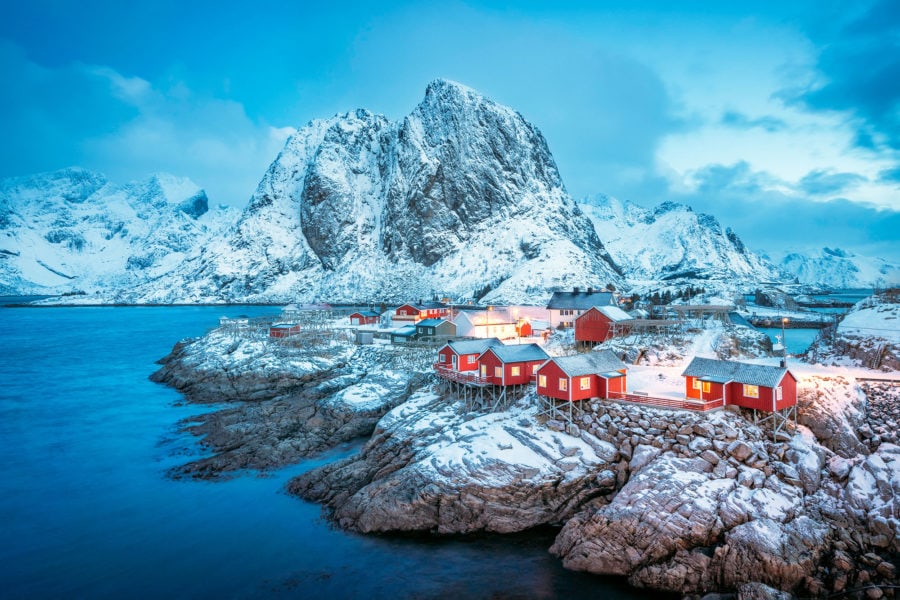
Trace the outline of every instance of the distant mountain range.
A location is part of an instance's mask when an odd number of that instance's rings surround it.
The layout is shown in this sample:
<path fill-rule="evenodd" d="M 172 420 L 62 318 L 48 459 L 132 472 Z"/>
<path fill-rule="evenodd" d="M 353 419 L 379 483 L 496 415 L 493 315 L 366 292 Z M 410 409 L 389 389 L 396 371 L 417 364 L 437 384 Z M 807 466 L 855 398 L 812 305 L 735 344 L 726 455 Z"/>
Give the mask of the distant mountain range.
<path fill-rule="evenodd" d="M 138 285 L 161 278 L 187 258 L 199 252 L 212 236 L 233 223 L 239 214 L 235 209 L 221 207 L 210 210 L 206 193 L 190 180 L 159 173 L 145 180 L 121 185 L 109 182 L 103 175 L 76 168 L 0 181 L 0 294 L 18 294 L 100 292 L 104 301 L 121 299 L 121 293 Z"/>
<path fill-rule="evenodd" d="M 810 254 L 790 253 L 783 258 L 780 264 L 781 268 L 793 276 L 801 283 L 821 286 L 838 289 L 843 288 L 868 288 L 893 286 L 900 285 L 900 265 L 880 258 L 862 256 L 836 248 L 826 247 L 816 253 Z"/>
<path fill-rule="evenodd" d="M 737 235 L 710 215 L 695 213 L 688 207 L 666 202 L 651 210 L 601 194 L 576 204 L 568 195 L 543 135 L 517 112 L 456 83 L 438 79 L 428 86 L 423 101 L 406 117 L 396 123 L 363 109 L 312 122 L 292 135 L 263 177 L 244 211 L 209 207 L 206 193 L 191 181 L 162 174 L 124 185 L 110 183 L 104 176 L 77 168 L 0 181 L 0 293 L 88 292 L 96 301 L 179 302 L 400 301 L 437 294 L 493 302 L 542 302 L 554 290 L 581 287 L 635 289 L 702 282 L 705 287 L 732 289 L 762 281 L 793 280 L 835 287 L 867 287 L 871 281 L 896 277 L 897 267 L 828 249 L 819 257 L 787 256 L 779 267 L 747 249 Z"/>

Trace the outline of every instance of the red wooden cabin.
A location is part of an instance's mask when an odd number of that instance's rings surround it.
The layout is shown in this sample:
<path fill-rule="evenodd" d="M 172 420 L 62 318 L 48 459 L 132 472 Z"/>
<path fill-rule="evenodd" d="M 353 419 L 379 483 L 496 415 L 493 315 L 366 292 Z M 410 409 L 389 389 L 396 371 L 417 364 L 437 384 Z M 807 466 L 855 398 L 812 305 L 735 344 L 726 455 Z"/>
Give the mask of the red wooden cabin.
<path fill-rule="evenodd" d="M 631 316 L 621 309 L 615 306 L 593 306 L 574 320 L 575 340 L 579 342 L 602 343 L 616 336 L 627 335 L 629 328 L 627 323 L 633 320 Z"/>
<path fill-rule="evenodd" d="M 380 316 L 377 312 L 371 311 L 359 311 L 353 313 L 349 316 L 350 324 L 353 325 L 362 325 L 379 324 Z"/>
<path fill-rule="evenodd" d="M 484 351 L 478 358 L 480 376 L 486 383 L 503 386 L 528 384 L 534 379 L 540 366 L 550 358 L 538 344 L 523 344 L 521 345 L 495 346 Z"/>
<path fill-rule="evenodd" d="M 413 323 L 426 319 L 442 319 L 449 316 L 450 312 L 450 308 L 442 303 L 433 302 L 415 304 L 411 303 L 405 304 L 397 308 L 394 313 L 393 320 L 400 321 L 407 321 Z"/>
<path fill-rule="evenodd" d="M 781 410 L 797 405 L 797 379 L 787 368 L 695 357 L 682 374 L 685 378 L 685 391 L 686 397 L 705 401 L 722 400 L 723 405 L 735 405 L 746 408 L 772 412 Z"/>
<path fill-rule="evenodd" d="M 624 393 L 626 388 L 626 374 L 627 368 L 624 363 L 609 350 L 570 356 L 552 358 L 537 370 L 537 391 L 538 395 L 559 400 L 576 401 L 597 397 L 608 398 L 610 393 Z"/>
<path fill-rule="evenodd" d="M 516 331 L 518 337 L 529 337 L 533 335 L 533 329 L 531 323 L 528 321 L 520 318 L 516 325 Z"/>
<path fill-rule="evenodd" d="M 504 345 L 497 338 L 488 338 L 486 339 L 464 340 L 453 340 L 444 345 L 438 352 L 438 361 L 435 365 L 436 370 L 450 370 L 458 372 L 471 371 L 478 372 L 478 357 L 489 348 Z"/>
<path fill-rule="evenodd" d="M 287 323 L 277 323 L 270 326 L 269 331 L 269 338 L 286 338 L 300 333 L 301 329 L 299 324 Z"/>

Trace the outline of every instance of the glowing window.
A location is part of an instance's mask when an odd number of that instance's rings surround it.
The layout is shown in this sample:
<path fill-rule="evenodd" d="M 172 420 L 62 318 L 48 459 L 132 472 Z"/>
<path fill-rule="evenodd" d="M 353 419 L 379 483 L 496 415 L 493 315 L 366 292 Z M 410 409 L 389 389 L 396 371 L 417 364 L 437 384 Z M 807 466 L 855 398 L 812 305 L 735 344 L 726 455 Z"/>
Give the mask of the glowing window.
<path fill-rule="evenodd" d="M 546 375 L 540 375 L 538 378 L 538 383 L 539 387 L 546 387 L 547 383 L 546 382 Z"/>
<path fill-rule="evenodd" d="M 502 368 L 503 367 L 498 366 L 494 368 L 494 377 L 497 378 L 502 378 L 503 373 Z"/>
<path fill-rule="evenodd" d="M 539 366 L 538 364 L 534 364 L 533 366 L 532 364 L 532 375 L 536 374 L 539 368 Z"/>
<path fill-rule="evenodd" d="M 697 390 L 701 389 L 701 383 L 699 379 L 694 378 L 692 382 L 692 385 L 693 389 Z"/>
<path fill-rule="evenodd" d="M 568 380 L 565 378 L 559 378 L 559 390 L 562 391 L 566 391 L 567 389 Z"/>
<path fill-rule="evenodd" d="M 481 365 L 480 369 L 482 378 L 487 376 L 487 366 L 485 365 Z"/>
<path fill-rule="evenodd" d="M 709 393 L 711 390 L 711 383 L 709 382 L 702 382 L 702 391 L 705 393 Z"/>
<path fill-rule="evenodd" d="M 590 377 L 581 377 L 580 380 L 580 390 L 589 390 L 590 388 Z"/>
<path fill-rule="evenodd" d="M 743 396 L 751 398 L 759 398 L 759 387 L 755 385 L 748 385 L 744 384 L 743 387 Z"/>
<path fill-rule="evenodd" d="M 511 368 L 511 376 L 516 377 L 521 375 L 521 367 L 519 366 L 514 366 L 512 367 Z"/>

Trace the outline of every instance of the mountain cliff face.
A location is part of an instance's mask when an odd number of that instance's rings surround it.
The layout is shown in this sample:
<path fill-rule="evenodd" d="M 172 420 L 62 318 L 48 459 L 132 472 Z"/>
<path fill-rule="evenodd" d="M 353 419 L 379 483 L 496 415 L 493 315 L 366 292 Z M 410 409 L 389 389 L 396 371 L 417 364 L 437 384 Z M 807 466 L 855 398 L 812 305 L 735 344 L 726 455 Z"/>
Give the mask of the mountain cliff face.
<path fill-rule="evenodd" d="M 197 249 L 213 233 L 234 221 L 236 211 L 217 209 L 209 212 L 206 193 L 189 180 L 162 174 L 155 175 L 143 181 L 120 185 L 109 182 L 103 175 L 76 168 L 0 181 L 0 293 L 11 294 L 29 293 L 102 292 L 107 300 L 123 290 L 164 275 Z"/>
<path fill-rule="evenodd" d="M 696 213 L 689 207 L 671 202 L 662 203 L 652 210 L 605 195 L 598 195 L 581 201 L 581 208 L 591 219 L 599 236 L 629 282 L 637 286 L 647 282 L 673 282 L 682 280 L 721 281 L 729 283 L 771 281 L 785 278 L 777 267 L 747 249 L 736 233 L 729 228 L 723 228 L 716 218 L 708 214 Z"/>
<path fill-rule="evenodd" d="M 865 288 L 895 286 L 900 284 L 900 264 L 890 262 L 881 258 L 861 256 L 840 249 L 827 247 L 818 252 L 810 254 L 793 253 L 787 254 L 779 265 L 801 283 L 834 288 Z"/>
<path fill-rule="evenodd" d="M 179 266 L 173 283 L 143 286 L 136 298 L 141 301 L 333 301 L 406 300 L 440 294 L 494 301 L 541 301 L 554 287 L 595 286 L 621 282 L 620 274 L 588 220 L 568 196 L 543 136 L 517 112 L 488 100 L 467 87 L 439 79 L 428 86 L 424 100 L 400 123 L 362 110 L 311 123 L 292 136 L 264 176 L 238 224 L 227 236 L 210 244 L 201 255 Z"/>

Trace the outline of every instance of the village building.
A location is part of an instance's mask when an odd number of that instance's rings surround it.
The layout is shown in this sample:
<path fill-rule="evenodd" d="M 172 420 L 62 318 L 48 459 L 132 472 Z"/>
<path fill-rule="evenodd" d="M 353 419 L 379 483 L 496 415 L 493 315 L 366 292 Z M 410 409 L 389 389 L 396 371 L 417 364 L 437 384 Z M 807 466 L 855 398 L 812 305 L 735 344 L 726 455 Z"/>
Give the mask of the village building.
<path fill-rule="evenodd" d="M 417 331 L 415 325 L 407 325 L 390 331 L 390 340 L 392 344 L 406 344 L 413 340 L 417 339 Z"/>
<path fill-rule="evenodd" d="M 358 311 L 349 315 L 350 324 L 355 326 L 366 325 L 377 325 L 380 321 L 380 316 L 379 312 L 366 310 L 367 311 Z"/>
<path fill-rule="evenodd" d="M 568 405 L 568 419 L 572 419 L 573 406 L 575 402 L 596 398 L 616 397 L 625 392 L 627 367 L 615 354 L 608 350 L 553 358 L 545 362 L 537 371 L 537 394 L 548 407 L 547 411 L 553 419 L 558 415 L 560 406 Z"/>
<path fill-rule="evenodd" d="M 426 303 L 409 303 L 399 306 L 393 313 L 392 320 L 399 324 L 413 324 L 425 319 L 442 319 L 450 316 L 450 308 L 445 304 L 438 302 L 428 302 Z"/>
<path fill-rule="evenodd" d="M 629 323 L 634 320 L 628 313 L 616 306 L 594 306 L 575 319 L 574 332 L 576 342 L 583 344 L 599 344 L 613 338 L 627 335 L 630 330 Z"/>
<path fill-rule="evenodd" d="M 478 358 L 487 348 L 503 346 L 502 342 L 494 337 L 489 339 L 461 340 L 451 340 L 438 350 L 438 362 L 434 365 L 438 375 L 443 376 L 443 372 L 452 371 L 457 373 L 464 372 L 472 372 L 473 376 L 478 374 Z"/>
<path fill-rule="evenodd" d="M 278 339 L 291 337 L 299 334 L 301 330 L 300 324 L 290 323 L 274 323 L 269 328 L 269 337 L 273 339 Z"/>
<path fill-rule="evenodd" d="M 510 339 L 518 336 L 517 323 L 509 318 L 505 311 L 496 311 L 492 310 L 482 311 L 468 311 L 464 310 L 459 312 L 454 321 L 456 328 L 456 336 L 464 337 Z"/>
<path fill-rule="evenodd" d="M 586 292 L 581 292 L 578 288 L 574 288 L 572 292 L 554 292 L 547 306 L 549 317 L 550 326 L 554 328 L 572 328 L 577 317 L 593 307 L 616 306 L 616 297 L 614 293 L 609 291 L 595 291 L 589 287 Z"/>
<path fill-rule="evenodd" d="M 753 410 L 754 420 L 757 421 L 757 411 L 769 414 L 759 422 L 771 421 L 773 425 L 773 436 L 777 434 L 792 416 L 796 421 L 797 389 L 797 378 L 787 368 L 695 357 L 682 374 L 685 379 L 685 394 L 687 398 L 699 400 L 704 403 L 721 402 L 722 406 L 733 405 Z"/>
<path fill-rule="evenodd" d="M 441 319 L 425 319 L 415 324 L 417 339 L 447 339 L 456 336 L 456 325 L 452 322 Z"/>
<path fill-rule="evenodd" d="M 477 359 L 480 377 L 487 383 L 500 386 L 521 385 L 529 384 L 534 381 L 538 370 L 549 358 L 547 354 L 538 344 L 526 344 L 493 346 L 484 351 Z"/>

